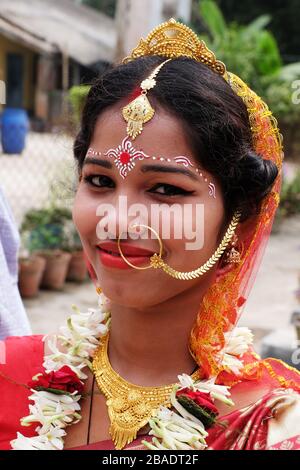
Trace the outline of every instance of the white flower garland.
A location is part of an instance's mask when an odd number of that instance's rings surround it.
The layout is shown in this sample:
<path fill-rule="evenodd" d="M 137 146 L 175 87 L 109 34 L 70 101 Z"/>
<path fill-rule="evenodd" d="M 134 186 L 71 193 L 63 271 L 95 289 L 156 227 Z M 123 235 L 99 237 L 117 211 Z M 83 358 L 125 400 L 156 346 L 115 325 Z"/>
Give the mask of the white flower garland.
<path fill-rule="evenodd" d="M 60 328 L 61 334 L 47 341 L 52 354 L 45 355 L 43 365 L 47 373 L 58 370 L 65 365 L 69 366 L 81 381 L 88 377 L 83 370 L 87 367 L 92 370 L 92 358 L 103 336 L 107 334 L 110 321 L 110 302 L 102 292 L 99 296 L 97 308 L 82 312 L 75 306 L 73 306 L 74 313 L 68 318 L 66 326 Z M 186 410 L 176 399 L 176 391 L 185 388 L 209 394 L 212 400 L 220 400 L 229 406 L 233 405 L 228 387 L 215 384 L 215 377 L 205 381 L 194 382 L 189 375 L 178 375 L 179 383 L 175 386 L 171 395 L 171 401 L 174 411 L 162 406 L 149 422 L 151 430 L 149 434 L 153 436 L 152 442 L 143 441 L 144 445 L 150 449 L 158 449 L 201 450 L 206 448 L 205 438 L 208 434 L 202 422 Z M 65 428 L 80 421 L 81 417 L 79 402 L 82 396 L 78 392 L 57 394 L 47 391 L 31 389 L 32 393 L 28 399 L 34 403 L 29 405 L 30 414 L 20 420 L 23 426 L 29 426 L 33 423 L 40 423 L 36 430 L 37 436 L 27 437 L 18 432 L 17 438 L 11 441 L 11 447 L 15 450 L 62 450 L 64 446 Z M 238 375 L 244 364 L 237 357 L 247 351 L 254 335 L 246 328 L 236 328 L 229 333 L 225 334 L 225 346 L 220 357 L 229 370 Z M 64 353 L 60 350 L 58 344 L 59 340 L 64 349 Z M 38 379 L 39 374 L 32 379 Z"/>

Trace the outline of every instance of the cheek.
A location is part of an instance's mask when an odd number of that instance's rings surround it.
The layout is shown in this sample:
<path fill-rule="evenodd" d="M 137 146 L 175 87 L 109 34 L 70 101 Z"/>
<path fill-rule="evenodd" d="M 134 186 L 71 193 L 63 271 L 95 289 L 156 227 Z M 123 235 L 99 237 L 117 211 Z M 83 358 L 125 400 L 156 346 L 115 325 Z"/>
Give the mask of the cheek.
<path fill-rule="evenodd" d="M 184 226 L 183 230 L 184 236 L 180 239 L 173 239 L 170 241 L 171 245 L 171 250 L 174 255 L 181 258 L 181 264 L 185 259 L 185 263 L 189 268 L 203 263 L 209 259 L 219 244 L 219 233 L 222 225 L 224 213 L 223 202 L 221 199 L 208 198 L 204 200 L 199 200 L 189 205 L 189 210 L 186 211 L 183 221 L 177 218 L 175 225 L 180 226 Z"/>
<path fill-rule="evenodd" d="M 204 232 L 205 238 L 204 242 L 209 246 L 214 245 L 218 245 L 219 243 L 220 231 L 223 223 L 224 215 L 224 208 L 222 200 L 214 200 L 205 206 L 204 223 Z"/>
<path fill-rule="evenodd" d="M 88 238 L 96 238 L 96 228 L 98 220 L 96 213 L 98 204 L 97 200 L 88 195 L 86 191 L 79 185 L 74 201 L 72 213 L 73 221 L 76 227 L 83 242 Z"/>

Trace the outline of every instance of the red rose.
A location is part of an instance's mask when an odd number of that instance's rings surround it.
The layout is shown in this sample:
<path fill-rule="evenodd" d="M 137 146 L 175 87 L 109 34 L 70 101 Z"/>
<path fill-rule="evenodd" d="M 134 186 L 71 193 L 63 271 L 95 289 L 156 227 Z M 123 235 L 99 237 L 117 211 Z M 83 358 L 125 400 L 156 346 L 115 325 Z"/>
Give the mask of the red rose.
<path fill-rule="evenodd" d="M 76 373 L 68 366 L 63 366 L 57 371 L 52 371 L 49 373 L 43 372 L 42 375 L 39 375 L 38 380 L 33 380 L 28 383 L 29 387 L 36 390 L 45 389 L 50 389 L 59 390 L 67 392 L 72 393 L 76 391 L 80 394 L 82 393 L 84 385 L 78 377 Z"/>
<path fill-rule="evenodd" d="M 214 404 L 212 399 L 210 395 L 210 393 L 206 393 L 198 391 L 193 391 L 188 388 L 183 388 L 185 389 L 178 390 L 176 394 L 176 397 L 182 396 L 187 398 L 191 400 L 195 403 L 200 407 L 215 415 L 219 414 L 218 413 L 218 410 Z"/>

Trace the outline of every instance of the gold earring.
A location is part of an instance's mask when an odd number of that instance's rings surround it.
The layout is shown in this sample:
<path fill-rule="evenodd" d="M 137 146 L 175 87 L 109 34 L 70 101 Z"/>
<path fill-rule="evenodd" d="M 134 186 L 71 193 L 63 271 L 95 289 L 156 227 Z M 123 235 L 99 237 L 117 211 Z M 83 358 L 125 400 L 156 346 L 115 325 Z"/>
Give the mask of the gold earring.
<path fill-rule="evenodd" d="M 237 247 L 238 238 L 236 234 L 234 234 L 233 238 L 226 252 L 225 253 L 225 257 L 224 262 L 227 264 L 239 264 L 241 260 L 241 254 L 238 248 Z"/>
<path fill-rule="evenodd" d="M 147 228 L 153 232 L 157 237 L 160 247 L 159 254 L 156 253 L 150 257 L 150 265 L 145 267 L 139 267 L 135 266 L 126 259 L 121 250 L 120 245 L 120 234 L 118 238 L 118 248 L 121 256 L 128 265 L 136 269 L 148 269 L 152 267 L 156 269 L 159 268 L 164 270 L 169 275 L 179 280 L 189 280 L 197 278 L 209 271 L 216 263 L 220 258 L 228 246 L 234 235 L 235 230 L 241 217 L 241 212 L 236 211 L 222 240 L 219 246 L 214 253 L 205 264 L 195 270 L 188 272 L 181 272 L 174 269 L 162 260 L 162 248 L 163 246 L 160 238 L 157 232 L 153 228 L 146 225 L 138 224 L 134 224 L 133 227 L 138 226 L 142 226 Z"/>
<path fill-rule="evenodd" d="M 102 291 L 101 287 L 96 287 L 96 291 L 99 296 L 102 292 Z"/>

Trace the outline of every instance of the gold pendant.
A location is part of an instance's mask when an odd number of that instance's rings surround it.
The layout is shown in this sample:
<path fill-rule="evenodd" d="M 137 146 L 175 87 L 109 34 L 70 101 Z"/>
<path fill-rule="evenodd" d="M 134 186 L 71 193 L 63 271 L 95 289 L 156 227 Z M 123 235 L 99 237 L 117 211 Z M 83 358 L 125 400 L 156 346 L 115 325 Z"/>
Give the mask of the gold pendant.
<path fill-rule="evenodd" d="M 171 406 L 170 397 L 174 384 L 157 387 L 145 387 L 132 384 L 123 379 L 118 373 L 113 370 L 109 362 L 107 351 L 109 335 L 106 335 L 96 352 L 93 361 L 93 370 L 99 388 L 106 398 L 106 402 L 111 425 L 109 431 L 112 439 L 117 450 L 121 450 L 135 439 L 139 430 L 145 426 L 158 408 L 162 405 L 169 407 Z M 191 376 L 195 381 L 199 376 L 199 369 Z"/>
<path fill-rule="evenodd" d="M 123 108 L 122 112 L 123 116 L 127 123 L 127 134 L 134 140 L 142 132 L 143 128 L 143 124 L 151 120 L 154 115 L 155 111 L 151 106 L 146 94 L 142 93 L 141 95 L 136 98 L 126 106 Z"/>

